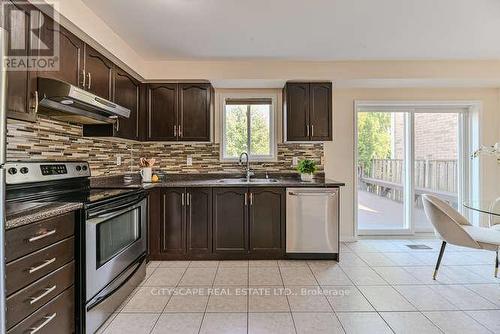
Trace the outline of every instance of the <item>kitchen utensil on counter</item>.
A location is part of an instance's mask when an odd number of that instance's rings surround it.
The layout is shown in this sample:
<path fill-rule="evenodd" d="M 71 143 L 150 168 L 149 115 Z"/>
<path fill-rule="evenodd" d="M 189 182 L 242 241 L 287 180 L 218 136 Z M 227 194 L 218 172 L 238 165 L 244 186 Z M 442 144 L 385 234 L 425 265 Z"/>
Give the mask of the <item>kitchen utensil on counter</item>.
<path fill-rule="evenodd" d="M 156 161 L 154 158 L 149 159 L 143 158 L 141 156 L 140 161 L 140 166 L 143 167 L 153 167 Z"/>
<path fill-rule="evenodd" d="M 140 173 L 142 177 L 142 181 L 145 182 L 152 182 L 152 168 L 150 167 L 143 167 L 140 172 Z"/>

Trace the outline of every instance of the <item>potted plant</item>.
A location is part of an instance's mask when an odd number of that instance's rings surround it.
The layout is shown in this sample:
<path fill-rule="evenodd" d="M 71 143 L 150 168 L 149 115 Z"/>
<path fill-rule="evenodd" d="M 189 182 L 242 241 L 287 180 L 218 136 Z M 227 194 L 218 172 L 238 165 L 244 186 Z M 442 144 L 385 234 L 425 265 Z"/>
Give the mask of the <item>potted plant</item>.
<path fill-rule="evenodd" d="M 304 181 L 309 182 L 313 181 L 313 175 L 317 168 L 316 163 L 312 160 L 306 159 L 302 159 L 304 160 L 300 160 L 298 164 L 296 169 L 301 175 L 301 180 Z"/>

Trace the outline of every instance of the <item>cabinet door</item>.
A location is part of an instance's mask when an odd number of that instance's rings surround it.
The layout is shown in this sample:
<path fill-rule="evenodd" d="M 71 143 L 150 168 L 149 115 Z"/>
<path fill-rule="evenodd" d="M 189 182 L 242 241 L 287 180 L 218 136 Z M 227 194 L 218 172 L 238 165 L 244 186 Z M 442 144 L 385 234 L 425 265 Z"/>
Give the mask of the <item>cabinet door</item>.
<path fill-rule="evenodd" d="M 158 259 L 161 252 L 162 236 L 161 238 L 162 233 L 163 223 L 162 215 L 163 199 L 163 192 L 161 188 L 155 188 L 149 191 L 148 204 L 148 248 L 148 254 L 151 259 Z"/>
<path fill-rule="evenodd" d="M 107 100 L 111 100 L 112 96 L 112 77 L 113 63 L 101 54 L 89 46 L 85 44 L 85 69 L 86 77 L 85 84 L 88 91 Z"/>
<path fill-rule="evenodd" d="M 307 141 L 310 139 L 309 118 L 309 96 L 310 92 L 308 83 L 288 83 L 285 88 L 286 98 L 285 96 L 286 124 L 286 141 Z"/>
<path fill-rule="evenodd" d="M 175 141 L 177 138 L 177 84 L 170 84 L 152 84 L 148 85 L 148 99 L 147 132 L 147 140 L 154 141 Z"/>
<path fill-rule="evenodd" d="M 198 253 L 211 253 L 212 249 L 212 188 L 188 188 L 186 191 L 186 210 L 187 248 L 187 252 L 191 254 Z"/>
<path fill-rule="evenodd" d="M 246 253 L 248 249 L 248 209 L 247 192 L 247 188 L 213 188 L 214 214 L 213 230 L 214 238 L 214 252 L 219 253 Z"/>
<path fill-rule="evenodd" d="M 185 197 L 184 188 L 164 188 L 162 195 L 162 211 L 161 246 L 161 253 L 184 254 L 186 249 L 185 236 Z"/>
<path fill-rule="evenodd" d="M 25 70 L 8 70 L 6 75 L 8 83 L 7 88 L 7 116 L 10 118 L 32 121 L 36 120 L 35 108 L 36 102 L 35 96 L 36 86 L 36 72 Z M 32 51 L 32 41 L 30 37 L 30 25 L 31 19 L 29 6 L 14 3 L 10 1 L 2 1 L 4 12 L 3 14 L 5 19 L 4 26 L 8 32 L 9 38 L 9 55 L 21 59 L 34 55 L 36 51 Z"/>
<path fill-rule="evenodd" d="M 179 84 L 179 123 L 180 129 L 179 134 L 179 140 L 184 141 L 210 141 L 210 118 L 211 86 L 210 84 Z"/>
<path fill-rule="evenodd" d="M 259 253 L 282 253 L 283 238 L 282 228 L 284 228 L 285 214 L 285 190 L 282 188 L 250 188 L 250 219 L 249 223 L 250 239 L 250 252 Z"/>
<path fill-rule="evenodd" d="M 321 141 L 332 140 L 332 83 L 310 83 L 310 135 L 312 141 Z"/>
<path fill-rule="evenodd" d="M 116 125 L 117 130 L 116 135 L 117 137 L 135 140 L 139 140 L 139 103 L 140 83 L 130 76 L 124 71 L 120 69 L 116 69 L 114 72 L 114 102 L 131 110 L 129 119 L 123 118 L 119 119 Z"/>
<path fill-rule="evenodd" d="M 38 75 L 42 77 L 52 78 L 64 81 L 78 87 L 83 87 L 83 66 L 84 42 L 71 33 L 66 29 L 53 21 L 50 17 L 44 15 L 44 22 L 41 33 L 45 36 L 42 40 L 47 41 L 53 41 L 53 36 L 59 39 L 59 52 L 58 63 L 59 67 L 58 71 L 39 71 Z"/>

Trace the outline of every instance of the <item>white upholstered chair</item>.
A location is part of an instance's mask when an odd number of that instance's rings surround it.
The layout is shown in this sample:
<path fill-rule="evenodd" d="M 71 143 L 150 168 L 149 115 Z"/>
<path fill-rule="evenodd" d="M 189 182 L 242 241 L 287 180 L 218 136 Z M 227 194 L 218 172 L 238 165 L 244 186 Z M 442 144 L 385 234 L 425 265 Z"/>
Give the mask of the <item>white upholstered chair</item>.
<path fill-rule="evenodd" d="M 500 230 L 493 229 L 474 226 L 464 217 L 452 207 L 448 204 L 440 199 L 432 195 L 424 194 L 422 197 L 425 214 L 434 227 L 437 233 L 443 241 L 433 276 L 435 280 L 442 258 L 447 243 L 459 246 L 480 249 L 490 250 L 496 252 L 495 271 L 495 278 L 498 274 L 499 259 L 498 255 L 500 244 Z"/>

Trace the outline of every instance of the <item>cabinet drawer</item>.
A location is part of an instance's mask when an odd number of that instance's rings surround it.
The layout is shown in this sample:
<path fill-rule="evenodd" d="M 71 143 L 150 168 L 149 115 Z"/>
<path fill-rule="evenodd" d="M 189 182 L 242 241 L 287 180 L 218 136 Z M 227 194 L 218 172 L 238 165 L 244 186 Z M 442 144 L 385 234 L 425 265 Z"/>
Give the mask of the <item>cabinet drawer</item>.
<path fill-rule="evenodd" d="M 28 285 L 69 262 L 74 259 L 74 237 L 72 237 L 42 249 L 12 262 L 8 263 L 6 267 L 7 295 L 8 295 Z"/>
<path fill-rule="evenodd" d="M 7 300 L 7 328 L 10 328 L 38 309 L 65 290 L 69 287 L 73 285 L 74 281 L 75 269 L 74 260 L 68 264 L 35 282 L 29 286 L 10 296 Z"/>
<path fill-rule="evenodd" d="M 66 214 L 47 219 L 36 223 L 23 226 L 6 231 L 6 261 L 8 262 L 16 259 L 68 237 L 74 234 L 75 214 L 74 211 Z"/>
<path fill-rule="evenodd" d="M 9 334 L 24 334 L 29 333 L 46 334 L 69 334 L 75 332 L 75 314 L 74 291 L 74 287 L 68 289 L 27 318 L 11 329 L 6 332 Z"/>

